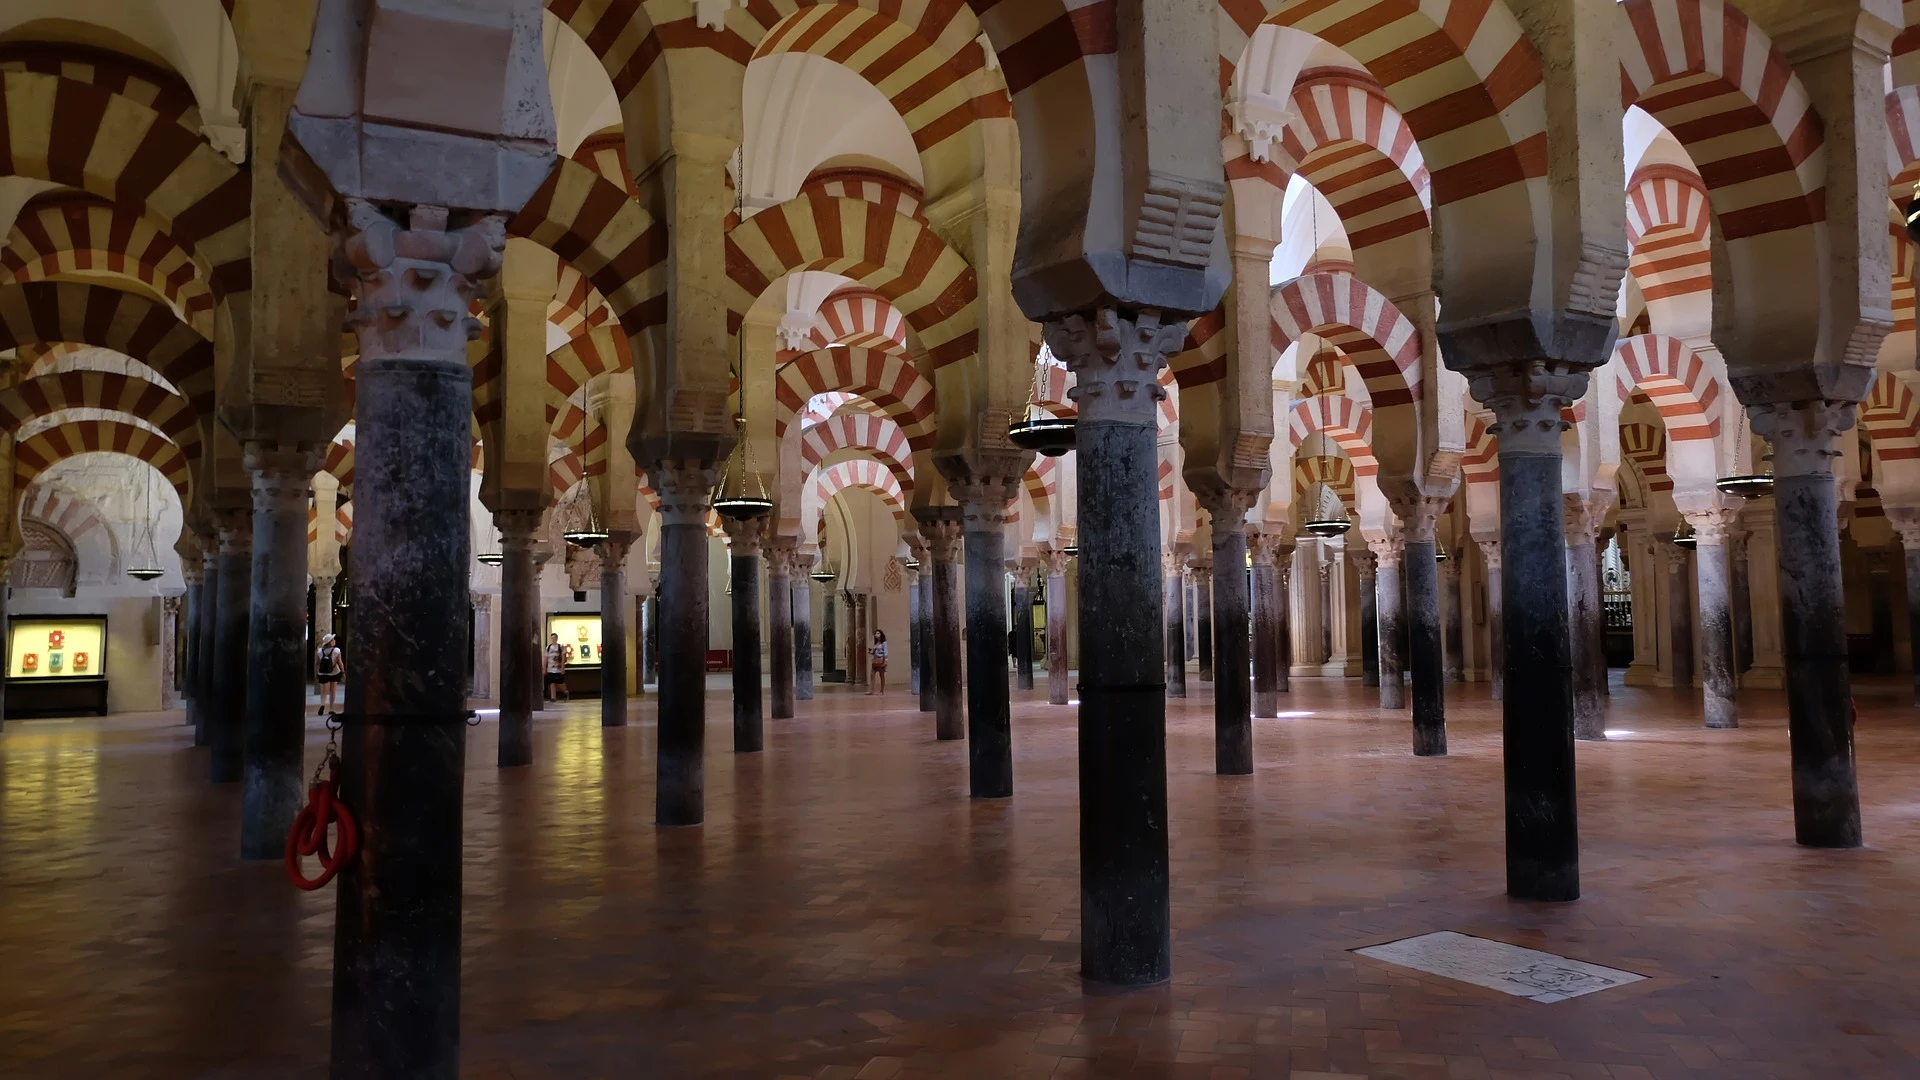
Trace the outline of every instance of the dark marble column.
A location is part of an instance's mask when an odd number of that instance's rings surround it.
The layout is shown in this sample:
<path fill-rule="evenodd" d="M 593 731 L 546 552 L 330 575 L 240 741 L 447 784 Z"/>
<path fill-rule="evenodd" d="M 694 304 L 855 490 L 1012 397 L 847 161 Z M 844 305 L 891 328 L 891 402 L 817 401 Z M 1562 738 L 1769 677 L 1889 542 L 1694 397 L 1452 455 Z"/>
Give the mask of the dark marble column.
<path fill-rule="evenodd" d="M 1190 567 L 1195 593 L 1195 606 L 1197 675 L 1201 682 L 1212 682 L 1214 678 L 1214 645 L 1211 546 L 1205 553 L 1196 553 Z"/>
<path fill-rule="evenodd" d="M 1490 698 L 1495 701 L 1502 701 L 1505 677 L 1504 622 L 1502 610 L 1502 585 L 1503 579 L 1500 540 L 1488 540 L 1479 543 L 1487 570 L 1486 592 L 1489 651 L 1488 663 L 1490 683 Z"/>
<path fill-rule="evenodd" d="M 224 510 L 217 512 L 219 527 L 219 620 L 213 654 L 214 672 L 211 683 L 214 693 L 211 733 L 211 776 L 213 783 L 231 783 L 243 780 L 244 734 L 246 711 L 248 641 L 251 606 L 251 561 L 252 523 L 249 511 Z"/>
<path fill-rule="evenodd" d="M 1897 534 L 1899 542 L 1904 552 L 1905 594 L 1909 628 L 1909 657 L 1914 688 L 1914 703 L 1920 708 L 1920 508 L 1887 507 L 1887 515 Z"/>
<path fill-rule="evenodd" d="M 846 606 L 845 629 L 845 649 L 847 680 L 849 684 L 865 687 L 868 683 L 867 663 L 870 640 L 866 625 L 865 598 L 863 593 L 849 588 L 842 590 L 842 597 Z"/>
<path fill-rule="evenodd" d="M 538 624 L 538 582 L 533 555 L 542 512 L 531 509 L 496 510 L 493 518 L 501 537 L 501 612 L 499 658 L 500 680 L 497 767 L 522 767 L 532 762 L 532 716 L 540 697 L 544 651 Z"/>
<path fill-rule="evenodd" d="M 920 583 L 923 577 L 922 569 L 925 564 L 926 548 L 915 533 L 906 540 L 910 554 L 906 566 L 906 592 L 908 603 L 908 627 L 909 690 L 916 696 L 923 695 L 923 676 L 925 665 Z"/>
<path fill-rule="evenodd" d="M 730 549 L 732 649 L 733 744 L 736 753 L 759 752 L 764 746 L 761 680 L 759 570 L 765 520 L 758 518 L 748 520 L 722 519 Z"/>
<path fill-rule="evenodd" d="M 1066 571 L 1069 558 L 1062 549 L 1056 547 L 1043 554 L 1046 570 L 1047 654 L 1050 704 L 1063 705 L 1070 703 L 1070 673 L 1067 636 L 1068 618 Z"/>
<path fill-rule="evenodd" d="M 1251 710 L 1250 621 L 1245 515 L 1258 492 L 1229 489 L 1196 494 L 1211 516 L 1212 564 L 1214 571 L 1210 576 L 1214 639 L 1216 773 L 1220 775 L 1249 775 L 1253 770 Z"/>
<path fill-rule="evenodd" d="M 1291 537 L 1284 537 L 1276 546 L 1274 561 L 1275 569 L 1274 585 L 1275 636 L 1275 690 L 1280 693 L 1290 693 L 1290 673 L 1293 657 L 1293 640 L 1291 622 L 1291 582 L 1297 545 Z"/>
<path fill-rule="evenodd" d="M 1672 685 L 1677 689 L 1691 689 L 1694 679 L 1693 611 L 1692 604 L 1693 575 L 1688 550 L 1670 542 L 1666 546 L 1668 577 L 1669 660 Z"/>
<path fill-rule="evenodd" d="M 1368 546 L 1376 559 L 1375 594 L 1380 700 L 1381 708 L 1398 710 L 1407 707 L 1401 646 L 1404 615 L 1402 609 L 1401 564 L 1404 543 L 1399 536 L 1369 541 Z"/>
<path fill-rule="evenodd" d="M 1332 576 L 1336 558 L 1332 545 L 1324 541 L 1318 545 L 1319 560 L 1316 565 L 1319 623 L 1318 661 L 1323 667 L 1333 659 L 1333 621 Z"/>
<path fill-rule="evenodd" d="M 634 534 L 615 531 L 595 549 L 601 560 L 600 598 L 602 619 L 601 664 L 601 710 L 603 727 L 622 727 L 628 723 L 627 642 L 627 599 L 625 562 L 634 538 Z"/>
<path fill-rule="evenodd" d="M 821 657 L 825 680 L 829 682 L 845 682 L 848 678 L 847 673 L 839 667 L 838 645 L 840 636 L 838 622 L 839 593 L 834 587 L 834 580 L 825 581 L 821 590 L 823 623 Z"/>
<path fill-rule="evenodd" d="M 200 701 L 199 720 L 194 737 L 195 746 L 210 746 L 219 720 L 219 655 L 217 643 L 221 591 L 219 541 L 217 524 L 203 540 L 202 567 L 202 597 L 204 610 L 195 646 L 200 655 L 197 690 Z"/>
<path fill-rule="evenodd" d="M 200 638 L 205 609 L 202 587 L 204 577 L 198 547 L 182 554 L 181 565 L 186 587 L 186 624 L 183 640 L 185 652 L 185 682 L 184 686 L 186 723 L 195 730 L 196 742 L 204 726 L 200 671 L 201 657 Z M 0 670 L 7 670 L 5 650 L 9 635 L 4 624 L 4 616 L 0 613 Z M 4 678 L 0 678 L 0 725 L 4 725 Z M 0 578 L 0 609 L 4 608 L 5 593 L 8 587 L 4 578 Z"/>
<path fill-rule="evenodd" d="M 1468 372 L 1471 394 L 1496 414 L 1490 429 L 1499 443 L 1502 579 L 1505 661 L 1503 737 L 1508 895 L 1523 900 L 1566 901 L 1579 898 L 1579 856 L 1573 727 L 1572 656 L 1569 641 L 1567 571 L 1562 490 L 1562 410 L 1585 393 L 1589 378 L 1580 368 L 1551 360 L 1494 364 Z"/>
<path fill-rule="evenodd" d="M 661 518 L 659 607 L 660 611 L 656 823 L 663 826 L 697 825 L 704 821 L 704 758 L 706 683 L 705 660 L 709 640 L 708 515 L 716 470 L 706 461 L 647 461 L 649 483 L 658 496 Z"/>
<path fill-rule="evenodd" d="M 305 762 L 307 515 L 312 476 L 319 466 L 319 454 L 313 447 L 247 442 L 242 463 L 251 476 L 253 501 L 244 721 L 244 777 L 240 850 L 242 859 L 283 859 L 288 834 L 306 796 Z"/>
<path fill-rule="evenodd" d="M 1008 655 L 1008 623 L 1005 560 L 1005 526 L 1017 499 L 1021 479 L 1030 464 L 1031 455 L 991 463 L 988 476 L 949 477 L 950 489 L 962 508 L 966 567 L 966 676 L 970 796 L 974 798 L 1008 798 L 1013 792 Z"/>
<path fill-rule="evenodd" d="M 1277 670 L 1280 653 L 1277 639 L 1279 616 L 1275 606 L 1278 593 L 1274 560 L 1281 536 L 1269 527 L 1268 531 L 1253 530 L 1247 537 L 1248 554 L 1251 560 L 1253 644 L 1252 649 L 1253 675 L 1253 715 L 1262 718 L 1276 717 L 1279 710 L 1278 701 Z"/>
<path fill-rule="evenodd" d="M 769 644 L 768 650 L 770 673 L 770 714 L 772 719 L 791 719 L 795 713 L 795 676 L 791 578 L 796 539 L 792 537 L 772 536 L 766 542 Z"/>
<path fill-rule="evenodd" d="M 1862 835 L 1857 785 L 1835 485 L 1832 478 L 1832 460 L 1841 455 L 1836 440 L 1855 425 L 1853 404 L 1814 401 L 1794 405 L 1748 406 L 1753 429 L 1773 444 L 1778 564 L 1787 682 L 1796 842 L 1806 846 L 1842 848 L 1860 847 Z"/>
<path fill-rule="evenodd" d="M 1447 752 L 1445 709 L 1443 638 L 1438 573 L 1436 531 L 1439 516 L 1444 512 L 1448 499 L 1422 496 L 1398 500 L 1393 505 L 1402 522 L 1403 556 L 1410 652 L 1407 658 L 1412 692 L 1413 748 L 1416 756 L 1444 756 Z"/>
<path fill-rule="evenodd" d="M 936 647 L 935 618 L 935 592 L 937 576 L 930 552 L 923 545 L 920 570 L 918 577 L 918 628 L 921 644 L 921 670 L 919 710 L 924 713 L 936 713 L 938 709 L 938 666 L 941 660 Z"/>
<path fill-rule="evenodd" d="M 1176 552 L 1163 555 L 1163 587 L 1165 596 L 1166 662 L 1167 697 L 1184 699 L 1187 695 L 1186 670 L 1184 553 Z"/>
<path fill-rule="evenodd" d="M 1699 615 L 1701 682 L 1703 690 L 1703 717 L 1706 728 L 1737 728 L 1732 607 L 1727 538 L 1734 511 L 1717 508 L 1688 512 L 1687 519 L 1693 525 L 1696 544 L 1694 553 Z"/>
<path fill-rule="evenodd" d="M 1031 691 L 1034 687 L 1034 641 L 1032 589 L 1034 567 L 1030 562 L 1009 564 L 1015 579 L 1012 594 L 1013 610 L 1011 616 L 1012 624 L 1015 689 Z"/>
<path fill-rule="evenodd" d="M 1442 608 L 1444 668 L 1445 678 L 1448 683 L 1464 683 L 1464 625 L 1461 583 L 1462 571 L 1461 553 L 1456 550 L 1447 561 L 1439 565 L 1438 570 Z"/>
<path fill-rule="evenodd" d="M 351 213 L 366 231 L 349 235 L 342 248 L 358 274 L 348 281 L 357 302 L 350 324 L 359 338 L 354 545 L 350 587 L 353 652 L 345 692 L 341 798 L 360 820 L 360 851 L 337 879 L 332 1017 L 332 1071 L 337 1078 L 453 1077 L 458 1064 L 467 644 L 465 632 L 469 604 L 472 383 L 465 345 L 480 333 L 479 321 L 465 316 L 480 280 L 497 272 L 504 227 L 498 216 L 445 233 L 446 210 L 417 206 L 400 234 L 363 204 Z"/>
<path fill-rule="evenodd" d="M 1572 664 L 1570 677 L 1573 696 L 1573 733 L 1577 740 L 1604 740 L 1605 709 L 1601 686 L 1597 678 L 1592 654 L 1600 647 L 1604 628 L 1596 559 L 1596 529 L 1604 509 L 1590 496 L 1570 493 L 1563 496 L 1563 523 L 1566 548 L 1569 647 Z"/>
<path fill-rule="evenodd" d="M 1754 663 L 1754 651 L 1752 610 L 1745 529 L 1738 524 L 1737 511 L 1728 535 L 1728 555 L 1731 579 L 1731 597 L 1736 673 L 1745 673 Z"/>
<path fill-rule="evenodd" d="M 1166 794 L 1164 620 L 1152 582 L 1160 547 L 1156 405 L 1164 395 L 1155 378 L 1169 353 L 1181 347 L 1186 331 L 1178 321 L 1161 326 L 1156 315 L 1102 309 L 1091 323 L 1077 315 L 1046 325 L 1047 343 L 1077 376 L 1078 440 L 1081 673 L 1079 738 L 1082 976 L 1092 982 L 1131 985 L 1157 983 L 1170 978 L 1170 895 Z"/>
<path fill-rule="evenodd" d="M 1379 687 L 1381 683 L 1380 667 L 1381 661 L 1379 634 L 1377 565 L 1378 557 L 1370 547 L 1363 550 L 1352 551 L 1349 556 L 1354 560 L 1358 573 L 1358 586 L 1360 606 L 1362 658 L 1362 687 Z"/>
<path fill-rule="evenodd" d="M 816 559 L 815 553 L 797 549 L 792 557 L 792 566 L 790 582 L 794 677 L 794 696 L 796 700 L 812 700 L 814 696 L 814 671 L 811 624 L 813 590 L 810 575 Z"/>
<path fill-rule="evenodd" d="M 932 670 L 935 680 L 936 737 L 941 740 L 957 740 L 966 736 L 961 691 L 962 678 L 960 621 L 959 564 L 963 534 L 962 523 L 952 508 L 933 511 L 941 516 L 921 520 L 921 534 L 926 541 L 933 568 Z"/>
<path fill-rule="evenodd" d="M 650 576 L 648 594 L 644 603 L 644 626 L 643 636 L 645 655 L 643 683 L 658 686 L 660 657 L 659 650 L 659 581 L 657 576 Z"/>

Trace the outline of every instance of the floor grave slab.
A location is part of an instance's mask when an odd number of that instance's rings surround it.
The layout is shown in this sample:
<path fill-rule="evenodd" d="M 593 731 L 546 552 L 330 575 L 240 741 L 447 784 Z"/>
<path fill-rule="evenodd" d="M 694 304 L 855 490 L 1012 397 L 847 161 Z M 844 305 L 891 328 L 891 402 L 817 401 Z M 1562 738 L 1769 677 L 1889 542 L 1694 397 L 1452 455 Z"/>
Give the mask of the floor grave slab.
<path fill-rule="evenodd" d="M 1449 931 L 1441 931 L 1354 950 L 1359 955 L 1543 1003 L 1557 1002 L 1644 980 L 1645 976 L 1505 943 Z"/>

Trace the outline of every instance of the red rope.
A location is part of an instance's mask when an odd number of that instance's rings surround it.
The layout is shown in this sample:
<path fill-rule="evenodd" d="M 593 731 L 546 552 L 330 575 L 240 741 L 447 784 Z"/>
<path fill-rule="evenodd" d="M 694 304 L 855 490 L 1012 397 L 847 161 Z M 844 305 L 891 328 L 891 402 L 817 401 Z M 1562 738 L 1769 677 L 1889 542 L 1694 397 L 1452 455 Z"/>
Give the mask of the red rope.
<path fill-rule="evenodd" d="M 289 877 L 298 888 L 310 891 L 321 888 L 357 854 L 359 840 L 357 823 L 351 812 L 338 798 L 339 780 L 336 761 L 329 760 L 327 779 L 310 785 L 308 802 L 299 813 L 289 835 L 285 853 L 285 866 Z M 321 865 L 321 872 L 313 878 L 306 877 L 301 868 L 301 858 L 316 855 Z M 328 843 L 328 825 L 337 829 L 337 847 L 330 849 Z"/>

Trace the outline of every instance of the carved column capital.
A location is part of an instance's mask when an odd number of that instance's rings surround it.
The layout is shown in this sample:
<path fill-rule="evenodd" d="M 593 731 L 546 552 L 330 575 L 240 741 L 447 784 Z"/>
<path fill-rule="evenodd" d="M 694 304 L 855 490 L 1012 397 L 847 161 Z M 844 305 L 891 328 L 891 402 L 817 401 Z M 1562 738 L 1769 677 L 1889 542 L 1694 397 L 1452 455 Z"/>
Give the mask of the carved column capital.
<path fill-rule="evenodd" d="M 405 227 L 379 207 L 363 199 L 351 198 L 344 201 L 344 220 L 335 233 L 334 271 L 354 295 L 355 305 L 345 323 L 358 339 L 363 361 L 393 359 L 441 361 L 464 356 L 466 343 L 481 334 L 481 324 L 467 313 L 479 291 L 478 282 L 498 272 L 505 245 L 505 216 L 497 214 L 482 215 L 461 227 L 449 229 L 449 211 L 443 207 L 416 205 L 408 208 Z"/>
<path fill-rule="evenodd" d="M 1457 582 L 1461 572 L 1459 559 L 1450 557 L 1444 561 L 1438 562 L 1436 569 L 1438 576 L 1442 582 L 1449 583 Z"/>
<path fill-rule="evenodd" d="M 1594 500 L 1584 495 L 1576 493 L 1565 493 L 1563 497 L 1563 530 L 1566 542 L 1570 546 L 1594 543 L 1604 509 L 1597 507 Z"/>
<path fill-rule="evenodd" d="M 1502 551 L 1500 540 L 1486 540 L 1478 543 L 1481 552 L 1490 574 L 1498 573 L 1501 568 Z"/>
<path fill-rule="evenodd" d="M 1747 409 L 1752 429 L 1771 443 L 1773 470 L 1776 476 L 1832 476 L 1832 461 L 1842 455 L 1837 441 L 1840 434 L 1852 429 L 1857 419 L 1854 403 L 1815 400 L 1788 404 L 1750 405 Z"/>
<path fill-rule="evenodd" d="M 1401 522 L 1403 540 L 1408 543 L 1431 543 L 1436 541 L 1438 521 L 1450 504 L 1452 498 L 1426 495 L 1411 495 L 1391 500 L 1390 505 Z"/>
<path fill-rule="evenodd" d="M 1240 523 L 1257 500 L 1260 491 L 1231 487 L 1222 487 L 1195 492 L 1196 502 L 1210 514 L 1211 523 Z"/>
<path fill-rule="evenodd" d="M 492 607 L 493 594 L 485 592 L 473 592 L 470 599 L 473 607 L 477 613 L 484 615 L 490 612 Z"/>
<path fill-rule="evenodd" d="M 818 557 L 816 551 L 795 548 L 791 556 L 792 573 L 803 576 L 810 575 Z"/>
<path fill-rule="evenodd" d="M 1364 547 L 1348 552 L 1348 559 L 1354 564 L 1359 575 L 1364 578 L 1369 578 L 1377 575 L 1378 563 L 1378 557 L 1370 547 Z"/>
<path fill-rule="evenodd" d="M 736 557 L 752 557 L 761 554 L 767 521 L 763 518 L 742 519 L 722 518 L 721 526 L 726 535 L 731 554 Z"/>
<path fill-rule="evenodd" d="M 502 551 L 531 551 L 536 543 L 543 515 L 541 511 L 522 509 L 495 511 L 494 523 L 501 535 Z"/>
<path fill-rule="evenodd" d="M 1018 497 L 1021 475 L 972 475 L 961 479 L 949 478 L 949 490 L 960 507 L 963 525 L 966 531 L 992 531 L 1004 527 L 1010 519 Z"/>
<path fill-rule="evenodd" d="M 1884 513 L 1897 536 L 1901 547 L 1909 552 L 1920 550 L 1920 507 L 1887 506 Z"/>
<path fill-rule="evenodd" d="M 1042 552 L 1041 559 L 1049 577 L 1064 577 L 1070 557 L 1060 548 L 1049 548 Z"/>
<path fill-rule="evenodd" d="M 1275 534 L 1262 532 L 1258 527 L 1249 525 L 1245 530 L 1248 556 L 1252 565 L 1257 567 L 1274 565 L 1278 538 Z"/>
<path fill-rule="evenodd" d="M 929 554 L 936 563 L 957 561 L 961 556 L 964 534 L 964 526 L 962 521 L 952 516 L 921 521 L 920 533 L 926 543 Z"/>
<path fill-rule="evenodd" d="M 220 554 L 246 554 L 251 552 L 252 530 L 251 512 L 245 509 L 229 508 L 214 511 L 218 530 Z"/>
<path fill-rule="evenodd" d="M 256 511 L 280 510 L 290 512 L 305 510 L 312 495 L 312 477 L 321 465 L 321 448 L 310 445 L 286 445 L 250 440 L 243 445 L 243 467 L 250 473 L 253 505 Z"/>
<path fill-rule="evenodd" d="M 647 463 L 646 470 L 650 486 L 658 498 L 663 526 L 695 525 L 705 529 L 717 470 L 711 462 L 687 459 L 663 459 Z"/>
<path fill-rule="evenodd" d="M 1076 374 L 1076 384 L 1067 394 L 1077 404 L 1081 423 L 1103 422 L 1155 427 L 1157 404 L 1167 393 L 1158 383 L 1159 372 L 1184 343 L 1187 328 L 1182 320 L 1163 322 L 1159 310 L 1124 311 L 1103 307 L 1090 315 L 1073 314 L 1045 324 L 1044 337 L 1054 355 Z"/>
<path fill-rule="evenodd" d="M 797 545 L 797 537 L 774 535 L 766 538 L 763 544 L 763 554 L 767 562 L 769 575 L 775 577 L 791 576 Z"/>
<path fill-rule="evenodd" d="M 1693 528 L 1696 541 L 1700 543 L 1721 544 L 1726 542 L 1737 515 L 1735 511 L 1729 508 L 1685 510 L 1682 515 Z"/>
<path fill-rule="evenodd" d="M 1377 539 L 1367 539 L 1366 545 L 1378 561 L 1379 570 L 1383 572 L 1391 572 L 1401 565 L 1405 542 L 1399 536 L 1388 536 Z"/>
<path fill-rule="evenodd" d="M 1560 454 L 1560 435 L 1567 427 L 1561 412 L 1586 393 L 1589 377 L 1586 368 L 1541 359 L 1484 367 L 1467 373 L 1472 396 L 1494 412 L 1495 422 L 1487 428 L 1498 440 L 1500 453 Z"/>

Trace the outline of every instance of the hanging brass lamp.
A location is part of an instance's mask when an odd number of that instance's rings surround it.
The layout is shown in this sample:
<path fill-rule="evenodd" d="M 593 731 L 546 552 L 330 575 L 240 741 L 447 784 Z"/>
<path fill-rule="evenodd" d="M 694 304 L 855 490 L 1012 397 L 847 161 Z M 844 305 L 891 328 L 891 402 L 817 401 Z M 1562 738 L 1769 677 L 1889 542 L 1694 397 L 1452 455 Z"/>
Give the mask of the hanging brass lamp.
<path fill-rule="evenodd" d="M 1328 507 L 1326 496 L 1332 489 L 1323 483 L 1318 503 L 1315 509 L 1316 517 L 1303 524 L 1302 529 L 1315 537 L 1326 539 L 1338 537 L 1347 533 L 1352 527 L 1350 519 L 1336 503 L 1334 507 Z"/>
<path fill-rule="evenodd" d="M 736 446 L 724 464 L 712 501 L 712 508 L 721 517 L 736 521 L 752 520 L 766 516 L 772 511 L 774 505 L 754 465 L 754 454 L 745 416 L 739 414 L 735 419 L 740 433 Z"/>
<path fill-rule="evenodd" d="M 1039 402 L 1039 386 L 1047 365 L 1036 361 L 1028 399 L 1024 405 L 1009 415 L 1008 438 L 1015 446 L 1051 457 L 1058 457 L 1075 448 L 1077 441 L 1077 419 L 1057 416 L 1043 409 Z"/>
<path fill-rule="evenodd" d="M 1719 477 L 1715 483 L 1716 488 L 1724 493 L 1744 499 L 1765 498 L 1773 493 L 1774 477 L 1771 473 L 1754 472 Z M 1736 434 L 1735 461 L 1740 460 L 1740 452 L 1748 435 L 1747 424 L 1742 423 Z M 1909 230 L 1913 228 L 1910 217 Z"/>
<path fill-rule="evenodd" d="M 144 552 L 140 551 L 141 545 L 136 542 L 134 556 L 137 561 L 125 571 L 129 577 L 142 581 L 151 581 L 163 576 L 164 570 L 159 566 L 155 541 L 155 525 L 152 500 L 152 477 L 143 475 L 143 496 L 144 512 L 141 527 L 141 536 L 144 541 Z"/>

